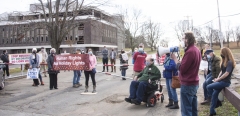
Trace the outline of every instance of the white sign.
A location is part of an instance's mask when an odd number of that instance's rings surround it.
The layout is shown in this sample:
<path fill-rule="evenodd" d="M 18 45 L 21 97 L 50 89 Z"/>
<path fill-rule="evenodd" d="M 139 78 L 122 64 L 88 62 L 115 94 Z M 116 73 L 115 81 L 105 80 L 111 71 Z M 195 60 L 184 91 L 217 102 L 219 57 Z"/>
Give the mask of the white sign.
<path fill-rule="evenodd" d="M 27 75 L 27 79 L 38 79 L 39 72 L 39 68 L 31 68 L 33 69 L 28 69 Z"/>
<path fill-rule="evenodd" d="M 27 54 L 9 54 L 9 63 L 16 64 L 24 64 L 29 63 L 30 55 L 32 54 L 28 53 L 29 54 L 25 53 Z M 39 56 L 39 61 L 42 61 L 42 54 L 38 54 Z"/>
<path fill-rule="evenodd" d="M 204 70 L 208 68 L 208 62 L 203 60 L 201 60 L 200 67 L 199 68 L 200 70 Z"/>

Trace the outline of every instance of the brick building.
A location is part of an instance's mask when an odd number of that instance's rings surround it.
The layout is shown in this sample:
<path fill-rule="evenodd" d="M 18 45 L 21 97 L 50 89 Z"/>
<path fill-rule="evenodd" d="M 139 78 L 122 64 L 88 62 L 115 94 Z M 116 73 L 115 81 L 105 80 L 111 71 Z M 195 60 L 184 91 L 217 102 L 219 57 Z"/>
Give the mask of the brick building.
<path fill-rule="evenodd" d="M 119 50 L 125 47 L 124 42 L 125 44 L 125 34 L 118 28 L 122 28 L 124 23 L 121 15 L 111 15 L 97 8 L 92 7 L 90 8 L 86 8 L 78 12 L 85 12 L 80 14 L 73 20 L 79 23 L 75 28 L 71 30 L 62 43 L 60 47 L 61 54 L 65 49 L 68 53 L 72 53 L 77 48 L 84 49 L 88 48 L 92 48 L 95 53 L 101 50 L 103 46 L 111 48 L 116 48 Z M 8 14 L 7 20 L 0 21 L 0 51 L 6 50 L 10 53 L 27 53 L 31 52 L 32 48 L 40 49 L 41 47 L 45 47 L 47 51 L 51 48 L 48 35 L 48 32 L 44 29 L 37 26 L 42 23 L 43 19 L 43 14 L 34 7 L 38 4 L 30 4 L 30 11 L 24 12 L 15 12 Z"/>

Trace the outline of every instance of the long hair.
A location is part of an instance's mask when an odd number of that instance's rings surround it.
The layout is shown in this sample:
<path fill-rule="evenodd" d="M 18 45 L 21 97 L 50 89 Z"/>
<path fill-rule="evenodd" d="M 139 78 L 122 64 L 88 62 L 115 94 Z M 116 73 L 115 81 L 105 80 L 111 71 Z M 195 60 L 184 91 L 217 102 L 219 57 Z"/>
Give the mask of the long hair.
<path fill-rule="evenodd" d="M 233 68 L 235 68 L 236 64 L 236 63 L 232 54 L 231 50 L 228 48 L 224 47 L 222 48 L 220 54 L 221 52 L 221 56 L 222 55 L 226 58 L 222 58 L 222 63 L 220 63 L 224 65 L 225 68 L 227 65 L 228 61 L 232 61 L 233 63 Z"/>
<path fill-rule="evenodd" d="M 196 44 L 196 42 L 193 32 L 185 32 L 185 39 L 189 40 L 188 41 L 188 45 L 193 45 L 195 42 Z"/>

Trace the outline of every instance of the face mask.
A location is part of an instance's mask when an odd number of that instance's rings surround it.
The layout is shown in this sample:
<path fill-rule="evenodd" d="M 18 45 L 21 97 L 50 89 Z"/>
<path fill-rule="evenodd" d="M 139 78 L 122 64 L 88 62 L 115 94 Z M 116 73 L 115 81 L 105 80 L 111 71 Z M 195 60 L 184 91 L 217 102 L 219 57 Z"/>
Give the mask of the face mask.
<path fill-rule="evenodd" d="M 92 55 L 92 51 L 89 51 L 88 54 Z"/>
<path fill-rule="evenodd" d="M 44 49 L 41 49 L 42 52 L 44 52 Z"/>
<path fill-rule="evenodd" d="M 150 62 L 146 62 L 146 66 L 149 66 L 151 63 Z"/>
<path fill-rule="evenodd" d="M 221 54 L 222 59 L 223 59 L 225 58 L 226 57 Z"/>
<path fill-rule="evenodd" d="M 36 54 L 36 51 L 33 51 L 34 54 Z"/>
<path fill-rule="evenodd" d="M 186 42 L 182 41 L 180 43 L 182 48 L 183 47 L 184 48 L 185 47 L 185 43 Z"/>
<path fill-rule="evenodd" d="M 143 52 L 143 48 L 139 48 L 139 52 Z"/>
<path fill-rule="evenodd" d="M 137 50 L 134 51 L 137 52 Z"/>
<path fill-rule="evenodd" d="M 207 55 L 207 58 L 210 59 L 212 57 L 209 55 Z"/>

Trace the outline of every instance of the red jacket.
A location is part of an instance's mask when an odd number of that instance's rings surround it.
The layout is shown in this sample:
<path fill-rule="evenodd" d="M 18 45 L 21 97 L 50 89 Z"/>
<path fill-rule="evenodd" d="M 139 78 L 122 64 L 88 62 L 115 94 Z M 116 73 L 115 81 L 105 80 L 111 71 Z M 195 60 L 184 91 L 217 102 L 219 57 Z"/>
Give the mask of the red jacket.
<path fill-rule="evenodd" d="M 146 53 L 142 53 L 136 52 L 133 57 L 134 63 L 134 71 L 136 72 L 140 72 L 144 69 L 145 63 L 145 59 L 147 56 L 147 54 Z"/>
<path fill-rule="evenodd" d="M 182 60 L 180 65 L 179 68 L 180 74 L 179 72 L 179 77 L 182 85 L 190 86 L 193 85 L 198 85 L 199 83 L 199 75 L 198 77 L 199 68 L 201 60 L 201 54 L 198 48 L 193 45 L 189 46 L 185 51 L 185 53 Z"/>

